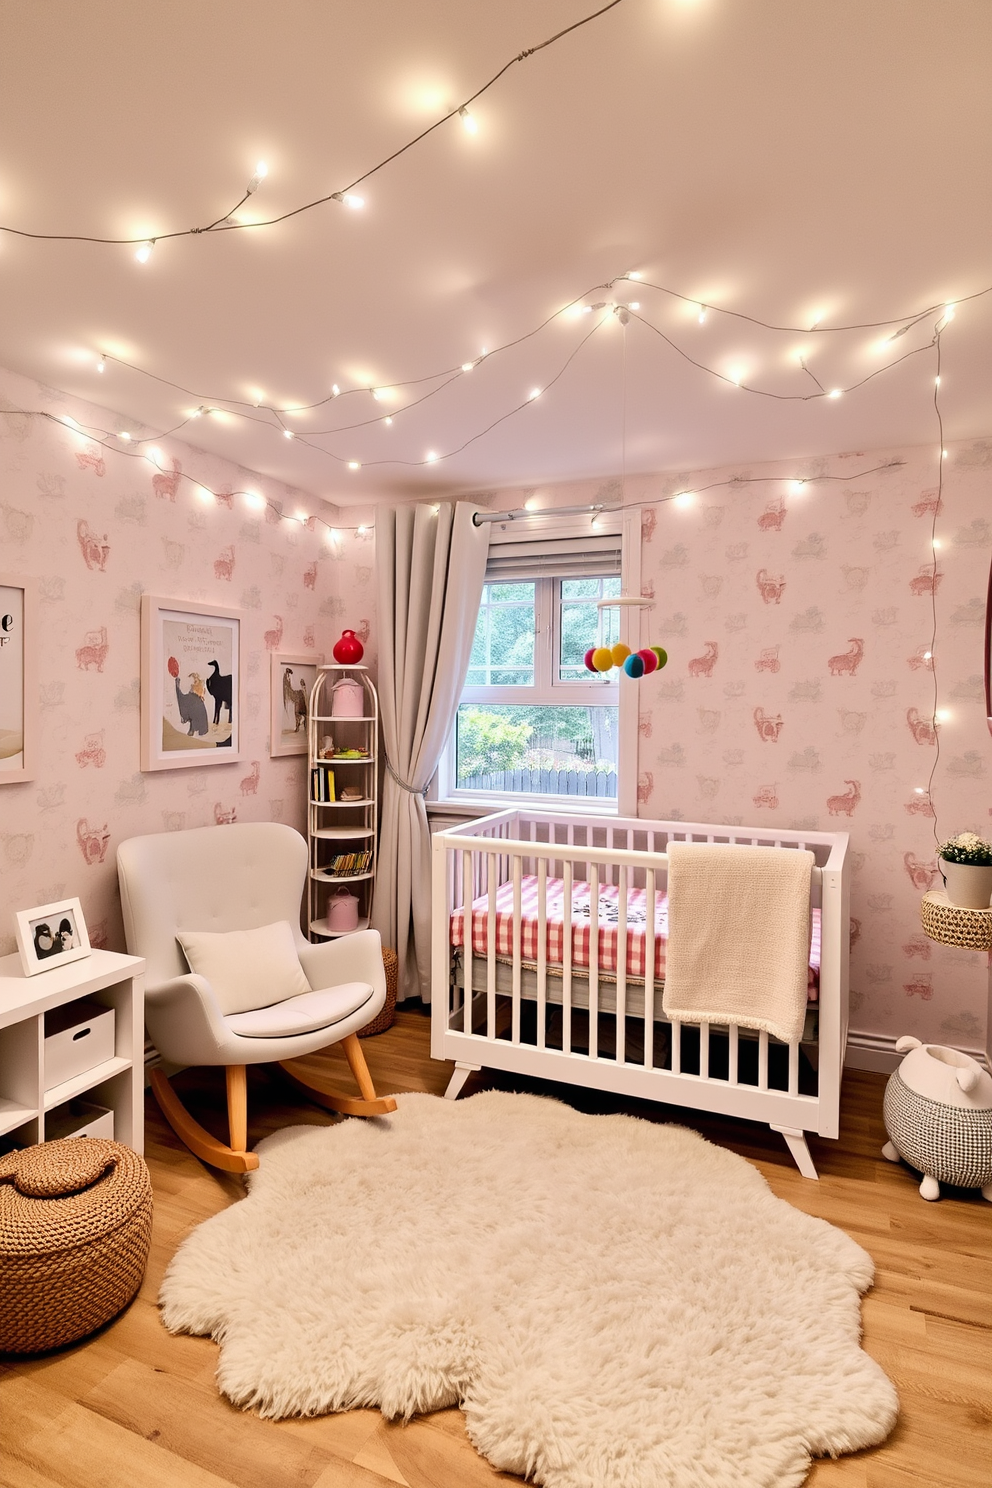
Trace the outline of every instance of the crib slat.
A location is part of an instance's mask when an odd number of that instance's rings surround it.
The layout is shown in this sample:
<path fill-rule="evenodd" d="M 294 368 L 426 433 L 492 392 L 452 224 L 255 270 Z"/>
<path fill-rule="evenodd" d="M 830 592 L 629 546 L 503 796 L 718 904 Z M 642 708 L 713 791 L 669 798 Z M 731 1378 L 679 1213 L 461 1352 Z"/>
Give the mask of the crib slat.
<path fill-rule="evenodd" d="M 567 1054 L 571 1053 L 572 1026 L 572 969 L 573 947 L 573 908 L 572 904 L 573 884 L 573 865 L 570 857 L 564 865 L 563 884 L 563 932 L 562 1013 L 563 1027 L 562 1032 L 563 1052 Z M 570 836 L 574 833 L 571 824 L 569 830 Z"/>
<path fill-rule="evenodd" d="M 619 893 L 616 962 L 616 1063 L 620 1065 L 626 1063 L 626 1027 L 627 929 L 629 868 L 622 864 L 619 871 Z M 627 831 L 628 845 L 630 835 Z"/>
<path fill-rule="evenodd" d="M 737 1024 L 732 1024 L 729 1029 L 728 1054 L 728 1080 L 730 1085 L 735 1086 L 739 1084 L 739 1030 Z"/>
<path fill-rule="evenodd" d="M 672 1044 L 671 1069 L 673 1074 L 681 1074 L 681 1036 L 682 1024 L 674 1019 L 671 1024 L 671 1040 Z"/>
<path fill-rule="evenodd" d="M 589 886 L 590 934 L 589 963 L 588 1012 L 589 1028 L 588 1041 L 590 1059 L 598 1058 L 599 975 L 599 864 L 590 864 Z"/>
<path fill-rule="evenodd" d="M 488 872 L 488 915 L 487 938 L 487 1004 L 486 1011 L 487 1037 L 494 1040 L 496 1033 L 496 897 L 498 887 L 497 870 L 497 855 L 491 851 L 487 856 Z"/>
<path fill-rule="evenodd" d="M 793 1042 L 789 1046 L 788 1094 L 793 1095 L 798 1095 L 799 1055 L 799 1042 Z"/>
<path fill-rule="evenodd" d="M 699 1071 L 700 1079 L 709 1079 L 710 1030 L 710 1023 L 701 1023 L 699 1037 L 700 1041 L 699 1050 Z"/>
<path fill-rule="evenodd" d="M 537 1049 L 545 1049 L 547 974 L 547 890 L 548 860 L 542 857 L 537 860 L 538 900 L 537 955 Z"/>
<path fill-rule="evenodd" d="M 763 1091 L 768 1091 L 768 1058 L 769 1036 L 766 1030 L 760 1030 L 759 1035 L 758 1088 Z"/>
<path fill-rule="evenodd" d="M 521 894 L 522 860 L 520 856 L 514 855 L 512 861 L 513 899 L 512 949 L 512 999 L 511 1042 L 517 1046 L 520 1042 L 521 1008 L 521 964 L 522 956 L 521 939 L 522 929 Z"/>
<path fill-rule="evenodd" d="M 646 911 L 645 934 L 644 1001 L 644 1058 L 645 1068 L 650 1069 L 654 1067 L 654 1012 L 656 947 L 655 934 L 656 912 L 656 871 L 652 868 L 647 868 L 645 876 L 645 905 Z"/>
<path fill-rule="evenodd" d="M 462 853 L 462 882 L 463 904 L 464 943 L 463 1027 L 465 1033 L 472 1033 L 473 971 L 473 922 L 474 852 L 466 848 Z"/>

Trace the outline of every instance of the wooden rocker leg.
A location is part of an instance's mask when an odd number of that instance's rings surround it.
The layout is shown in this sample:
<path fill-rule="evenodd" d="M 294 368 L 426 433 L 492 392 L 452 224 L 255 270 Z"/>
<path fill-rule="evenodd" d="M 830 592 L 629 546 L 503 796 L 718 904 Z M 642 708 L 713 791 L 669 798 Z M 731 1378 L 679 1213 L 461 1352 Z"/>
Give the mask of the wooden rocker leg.
<path fill-rule="evenodd" d="M 357 1034 L 353 1033 L 340 1041 L 361 1094 L 361 1099 L 340 1096 L 318 1075 L 302 1066 L 295 1060 L 279 1061 L 280 1066 L 294 1082 L 304 1087 L 311 1098 L 326 1108 L 344 1115 L 368 1117 L 387 1114 L 396 1110 L 396 1101 L 392 1096 L 377 1097 L 372 1079 Z"/>
<path fill-rule="evenodd" d="M 150 1083 L 157 1102 L 164 1116 L 181 1141 L 204 1163 L 228 1172 L 241 1173 L 257 1169 L 259 1162 L 258 1155 L 246 1151 L 246 1092 L 245 1071 L 243 1067 L 229 1067 L 227 1072 L 228 1104 L 232 1146 L 222 1144 L 191 1117 L 175 1093 L 168 1079 L 159 1068 L 151 1068 Z M 237 1095 L 239 1069 L 240 1071 L 240 1107 L 236 1099 L 232 1104 L 232 1084 Z M 237 1141 L 241 1144 L 239 1150 L 234 1149 Z"/>

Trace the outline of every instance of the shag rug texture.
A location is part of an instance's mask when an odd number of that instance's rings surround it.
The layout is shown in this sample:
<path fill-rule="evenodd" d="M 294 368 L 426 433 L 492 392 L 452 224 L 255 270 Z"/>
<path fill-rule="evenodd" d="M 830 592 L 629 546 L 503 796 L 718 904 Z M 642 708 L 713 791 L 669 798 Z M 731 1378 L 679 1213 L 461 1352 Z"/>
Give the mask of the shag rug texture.
<path fill-rule="evenodd" d="M 872 1259 L 843 1232 L 776 1199 L 755 1167 L 687 1130 L 623 1116 L 589 1116 L 542 1097 L 489 1092 L 455 1103 L 422 1094 L 401 1095 L 392 1117 L 285 1130 L 263 1141 L 248 1197 L 200 1225 L 181 1245 L 162 1284 L 163 1321 L 170 1330 L 212 1335 L 221 1345 L 218 1386 L 234 1402 L 268 1416 L 311 1415 L 376 1404 L 389 1419 L 461 1404 L 472 1441 L 494 1466 L 552 1488 L 786 1488 L 803 1483 L 813 1455 L 844 1453 L 882 1442 L 894 1423 L 899 1403 L 889 1378 L 860 1347 L 860 1295 L 872 1282 Z"/>

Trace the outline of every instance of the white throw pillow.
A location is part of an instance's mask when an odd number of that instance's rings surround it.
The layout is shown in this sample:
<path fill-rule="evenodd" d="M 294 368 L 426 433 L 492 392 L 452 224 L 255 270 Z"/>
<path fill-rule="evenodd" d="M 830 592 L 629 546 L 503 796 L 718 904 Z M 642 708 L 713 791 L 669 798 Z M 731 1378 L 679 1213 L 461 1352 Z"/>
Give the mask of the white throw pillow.
<path fill-rule="evenodd" d="M 224 1014 L 239 1013 L 270 1005 L 312 991 L 298 958 L 293 931 L 287 920 L 254 929 L 221 933 L 177 930 L 176 934 L 191 970 L 208 980 Z"/>

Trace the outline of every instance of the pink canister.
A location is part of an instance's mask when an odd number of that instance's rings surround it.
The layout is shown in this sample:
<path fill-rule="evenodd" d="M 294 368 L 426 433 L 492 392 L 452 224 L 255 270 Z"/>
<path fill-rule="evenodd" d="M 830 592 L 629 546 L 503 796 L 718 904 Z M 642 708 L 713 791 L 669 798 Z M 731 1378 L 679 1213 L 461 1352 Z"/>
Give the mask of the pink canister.
<path fill-rule="evenodd" d="M 364 689 L 361 683 L 354 679 L 346 678 L 335 683 L 332 689 L 331 716 L 335 718 L 359 718 L 364 716 Z"/>
<path fill-rule="evenodd" d="M 336 932 L 348 932 L 358 929 L 358 898 L 342 888 L 332 896 L 329 902 L 327 919 L 329 930 Z"/>

